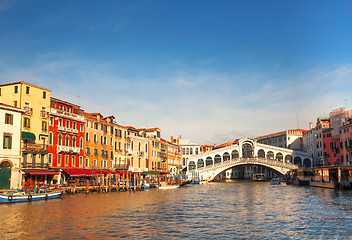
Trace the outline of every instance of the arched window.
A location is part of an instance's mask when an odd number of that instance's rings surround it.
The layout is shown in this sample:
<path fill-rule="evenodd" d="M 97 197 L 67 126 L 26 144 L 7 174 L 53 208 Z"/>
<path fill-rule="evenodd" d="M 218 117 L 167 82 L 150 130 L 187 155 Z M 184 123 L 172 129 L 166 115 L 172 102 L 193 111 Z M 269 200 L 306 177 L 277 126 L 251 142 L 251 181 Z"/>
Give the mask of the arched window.
<path fill-rule="evenodd" d="M 263 149 L 259 149 L 261 150 L 258 150 L 258 157 L 263 158 L 265 158 L 265 151 Z"/>
<path fill-rule="evenodd" d="M 62 135 L 61 132 L 58 136 L 58 145 L 62 145 Z"/>
<path fill-rule="evenodd" d="M 230 160 L 230 154 L 227 152 L 226 151 L 223 155 L 223 161 L 227 161 Z"/>
<path fill-rule="evenodd" d="M 65 146 L 69 146 L 69 135 L 66 135 L 66 137 Z"/>
<path fill-rule="evenodd" d="M 283 161 L 283 157 L 282 152 L 281 154 L 280 152 L 276 154 L 276 159 L 277 161 L 281 161 L 282 162 Z"/>
<path fill-rule="evenodd" d="M 204 163 L 203 159 L 198 159 L 197 164 L 197 168 L 201 168 L 204 167 Z"/>
<path fill-rule="evenodd" d="M 214 163 L 215 162 L 214 164 L 216 164 L 221 162 L 221 156 L 220 155 L 216 155 L 214 159 Z"/>
<path fill-rule="evenodd" d="M 89 135 L 87 131 L 86 133 L 86 137 L 85 135 L 86 141 L 87 142 L 89 142 Z"/>
<path fill-rule="evenodd" d="M 237 150 L 233 150 L 231 154 L 232 159 L 235 159 L 239 157 L 239 154 Z"/>
<path fill-rule="evenodd" d="M 207 157 L 206 160 L 206 166 L 208 166 L 213 165 L 213 161 L 211 157 Z"/>
<path fill-rule="evenodd" d="M 190 161 L 189 166 L 188 164 L 189 170 L 192 170 L 196 168 L 196 165 L 194 161 Z"/>
<path fill-rule="evenodd" d="M 76 147 L 76 138 L 77 137 L 73 136 L 72 141 L 72 147 Z"/>
<path fill-rule="evenodd" d="M 49 132 L 49 145 L 52 145 L 53 143 L 53 133 L 51 132 Z"/>

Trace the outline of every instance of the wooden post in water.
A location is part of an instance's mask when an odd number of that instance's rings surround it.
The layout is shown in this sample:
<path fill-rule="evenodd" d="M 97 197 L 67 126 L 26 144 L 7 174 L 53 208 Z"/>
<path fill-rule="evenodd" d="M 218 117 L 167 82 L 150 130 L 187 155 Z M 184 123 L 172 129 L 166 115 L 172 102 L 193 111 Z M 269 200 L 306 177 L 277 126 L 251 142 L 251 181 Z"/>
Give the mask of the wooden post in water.
<path fill-rule="evenodd" d="M 136 174 L 135 173 L 133 177 L 134 183 L 133 187 L 134 189 L 134 193 L 136 190 L 136 181 L 137 183 L 136 178 Z"/>
<path fill-rule="evenodd" d="M 90 183 L 89 185 L 89 180 L 87 177 L 86 182 L 86 194 L 89 194 L 89 187 Z"/>

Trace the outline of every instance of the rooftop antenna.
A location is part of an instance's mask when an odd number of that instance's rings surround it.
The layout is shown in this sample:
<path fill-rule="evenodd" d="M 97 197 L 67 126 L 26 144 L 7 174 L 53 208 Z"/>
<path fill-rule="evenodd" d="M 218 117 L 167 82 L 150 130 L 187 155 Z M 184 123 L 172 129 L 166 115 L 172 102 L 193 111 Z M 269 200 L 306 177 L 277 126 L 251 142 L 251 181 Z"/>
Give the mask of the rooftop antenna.
<path fill-rule="evenodd" d="M 299 129 L 299 117 L 297 113 L 297 129 Z"/>

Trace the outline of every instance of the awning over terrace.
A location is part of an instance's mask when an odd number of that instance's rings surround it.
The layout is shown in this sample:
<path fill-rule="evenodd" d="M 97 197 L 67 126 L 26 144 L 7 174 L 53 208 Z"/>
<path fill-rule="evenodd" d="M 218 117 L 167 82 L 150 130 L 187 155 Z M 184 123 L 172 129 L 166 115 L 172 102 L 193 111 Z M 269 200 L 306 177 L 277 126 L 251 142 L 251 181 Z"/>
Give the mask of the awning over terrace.
<path fill-rule="evenodd" d="M 105 170 L 104 169 L 100 170 L 96 170 L 82 169 L 64 169 L 62 170 L 72 177 L 87 177 L 102 174 L 107 174 L 111 173 L 112 174 L 117 174 L 117 172 Z"/>
<path fill-rule="evenodd" d="M 60 172 L 50 171 L 43 171 L 27 170 L 23 170 L 25 173 L 26 174 L 33 176 L 44 175 L 58 175 L 59 173 Z"/>

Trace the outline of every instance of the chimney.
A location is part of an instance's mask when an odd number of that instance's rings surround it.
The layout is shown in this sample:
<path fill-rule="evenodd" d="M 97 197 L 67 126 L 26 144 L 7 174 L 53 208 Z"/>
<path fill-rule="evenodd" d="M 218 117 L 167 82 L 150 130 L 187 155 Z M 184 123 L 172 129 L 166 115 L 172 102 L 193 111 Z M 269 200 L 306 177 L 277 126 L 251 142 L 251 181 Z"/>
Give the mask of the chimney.
<path fill-rule="evenodd" d="M 313 129 L 313 123 L 311 122 L 309 122 L 309 129 Z"/>

